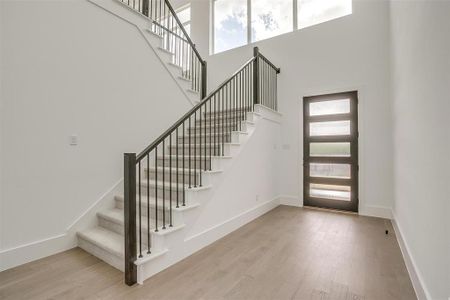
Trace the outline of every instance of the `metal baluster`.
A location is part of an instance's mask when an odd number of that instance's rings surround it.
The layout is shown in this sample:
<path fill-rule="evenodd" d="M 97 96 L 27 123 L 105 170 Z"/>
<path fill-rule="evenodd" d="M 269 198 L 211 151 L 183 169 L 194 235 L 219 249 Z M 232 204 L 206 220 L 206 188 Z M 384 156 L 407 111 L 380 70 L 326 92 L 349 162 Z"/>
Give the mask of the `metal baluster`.
<path fill-rule="evenodd" d="M 209 104 L 209 126 L 210 124 L 209 130 L 210 134 L 209 139 L 209 163 L 210 161 L 209 169 L 211 172 L 212 168 L 212 154 L 211 143 L 212 135 L 211 137 L 212 127 L 212 121 L 211 123 L 212 117 L 211 102 L 212 100 L 210 99 L 208 100 Z"/>
<path fill-rule="evenodd" d="M 275 75 L 275 110 L 278 111 L 278 104 L 277 91 L 278 89 L 277 84 L 278 86 L 277 81 L 277 72 Z"/>
<path fill-rule="evenodd" d="M 225 94 L 226 92 L 226 112 L 227 118 L 226 116 L 227 122 L 226 124 L 228 124 L 232 125 L 231 109 L 231 84 L 227 84 L 226 87 Z M 227 127 L 226 127 L 226 131 L 225 142 L 229 142 L 229 138 L 231 134 L 231 128 Z"/>
<path fill-rule="evenodd" d="M 239 74 L 239 72 L 234 79 L 235 83 L 235 87 L 236 91 L 235 90 L 236 98 L 234 101 L 235 105 L 235 114 L 236 122 L 235 127 L 238 132 L 239 128 L 239 117 L 238 102 L 240 95 L 239 75 Z"/>
<path fill-rule="evenodd" d="M 240 112 L 240 101 L 241 95 L 240 72 L 236 74 L 237 97 L 235 102 L 236 104 L 236 118 L 237 122 L 236 125 L 236 129 L 239 131 L 241 131 L 241 127 Z"/>
<path fill-rule="evenodd" d="M 194 134 L 194 187 L 197 187 L 197 135 L 195 131 Z M 194 124 L 197 124 L 197 111 L 195 111 L 194 114 Z"/>
<path fill-rule="evenodd" d="M 202 184 L 202 146 L 201 148 L 202 142 L 202 121 L 202 106 L 200 106 L 199 109 L 199 126 L 200 124 L 199 130 L 200 134 L 199 149 L 199 167 L 200 165 L 199 172 L 199 185 L 201 188 Z"/>
<path fill-rule="evenodd" d="M 157 155 L 158 151 L 158 146 L 159 146 L 158 144 L 155 148 L 155 180 L 154 178 L 155 184 L 155 232 L 158 232 L 158 188 L 157 184 L 158 180 L 158 159 Z"/>
<path fill-rule="evenodd" d="M 182 151 L 183 159 L 182 157 L 183 163 L 182 165 L 183 169 L 183 206 L 185 206 L 185 170 L 185 121 L 183 121 L 182 126 L 182 136 L 183 146 Z"/>
<path fill-rule="evenodd" d="M 158 23 L 161 25 L 162 25 L 162 17 L 163 1 L 165 0 L 160 0 L 159 3 L 159 16 L 158 20 L 159 19 Z M 163 33 L 162 26 L 159 26 L 159 31 L 160 29 L 161 35 Z"/>
<path fill-rule="evenodd" d="M 244 110 L 243 112 L 244 106 L 243 108 L 244 102 L 244 96 L 245 92 L 244 81 L 244 75 L 245 67 L 240 73 L 240 92 L 239 105 L 240 123 L 240 129 L 242 132 L 242 122 L 244 119 Z"/>
<path fill-rule="evenodd" d="M 165 195 L 165 137 L 162 142 L 163 159 L 163 163 L 162 170 L 163 170 L 162 175 L 162 188 L 163 202 L 162 200 L 163 207 L 162 211 L 163 215 L 163 219 L 162 223 L 163 223 L 162 229 L 166 229 L 165 208 L 165 204 L 166 200 Z"/>
<path fill-rule="evenodd" d="M 275 70 L 272 67 L 271 71 L 272 69 L 271 79 L 271 83 L 272 99 L 272 109 L 276 110 L 275 109 L 275 99 L 276 97 L 274 91 L 274 76 L 276 76 Z"/>
<path fill-rule="evenodd" d="M 139 161 L 138 166 L 138 184 L 139 202 L 139 245 L 139 257 L 142 257 L 142 216 L 141 209 L 142 205 L 141 196 L 141 184 L 142 186 L 141 179 L 141 161 Z"/>
<path fill-rule="evenodd" d="M 194 51 L 193 53 L 192 51 L 193 55 L 194 70 L 193 85 L 192 90 L 196 91 L 197 75 L 198 77 L 197 72 L 197 63 L 195 55 Z"/>
<path fill-rule="evenodd" d="M 172 185 L 172 133 L 170 133 L 169 138 L 169 181 L 169 200 L 170 198 L 169 207 L 169 218 L 170 224 L 169 222 L 169 227 L 171 227 L 173 226 L 172 221 L 172 192 L 173 194 Z"/>
<path fill-rule="evenodd" d="M 151 254 L 150 245 L 150 201 L 150 184 L 149 180 L 150 176 L 150 152 L 149 152 L 146 157 L 147 157 L 147 173 L 146 171 L 147 176 L 146 180 L 147 186 L 147 243 L 148 249 L 147 254 Z"/>
<path fill-rule="evenodd" d="M 204 171 L 208 170 L 207 169 L 207 163 L 206 165 L 207 159 L 207 126 L 206 122 L 207 116 L 207 104 L 205 101 L 204 108 L 204 128 Z"/>
<path fill-rule="evenodd" d="M 224 91 L 226 87 L 227 86 L 225 86 L 221 93 L 222 109 L 222 117 L 220 121 L 222 130 L 221 141 L 221 156 L 224 156 L 224 131 L 225 133 L 224 126 L 224 120 L 226 120 L 225 101 L 225 97 L 223 96 L 227 94 Z"/>
<path fill-rule="evenodd" d="M 218 101 L 215 93 L 213 97 L 214 103 L 214 111 L 210 117 L 210 123 L 214 125 L 214 127 L 209 130 L 212 130 L 213 132 L 213 141 L 214 146 L 213 150 L 214 152 L 214 156 L 217 156 L 218 143 L 217 136 L 217 128 L 216 124 L 217 120 L 217 103 Z"/>
<path fill-rule="evenodd" d="M 176 204 L 176 208 L 179 208 L 179 170 L 179 152 L 178 154 L 179 148 L 179 143 L 178 138 L 179 140 L 178 128 L 180 127 L 177 127 L 176 130 L 176 179 L 177 189 Z"/>
<path fill-rule="evenodd" d="M 191 134 L 191 130 L 188 130 L 189 137 L 188 144 L 189 144 L 188 146 L 189 164 L 189 188 L 191 188 L 192 187 L 191 182 L 191 169 L 192 171 L 191 164 Z M 191 128 L 191 116 L 189 116 L 189 128 Z"/>

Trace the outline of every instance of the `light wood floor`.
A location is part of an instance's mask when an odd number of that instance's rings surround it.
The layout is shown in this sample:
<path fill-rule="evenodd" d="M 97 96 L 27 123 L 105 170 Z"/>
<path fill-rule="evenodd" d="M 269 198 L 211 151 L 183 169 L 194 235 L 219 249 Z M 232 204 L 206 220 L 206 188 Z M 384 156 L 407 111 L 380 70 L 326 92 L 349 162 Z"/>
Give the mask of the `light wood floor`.
<path fill-rule="evenodd" d="M 142 286 L 127 287 L 123 283 L 123 274 L 78 248 L 46 258 L 0 273 L 0 299 L 211 299 L 374 299 L 378 300 L 399 299 L 416 299 L 391 223 L 386 220 L 332 212 L 281 206 L 146 281 Z M 389 229 L 389 235 L 385 235 L 385 228 Z"/>

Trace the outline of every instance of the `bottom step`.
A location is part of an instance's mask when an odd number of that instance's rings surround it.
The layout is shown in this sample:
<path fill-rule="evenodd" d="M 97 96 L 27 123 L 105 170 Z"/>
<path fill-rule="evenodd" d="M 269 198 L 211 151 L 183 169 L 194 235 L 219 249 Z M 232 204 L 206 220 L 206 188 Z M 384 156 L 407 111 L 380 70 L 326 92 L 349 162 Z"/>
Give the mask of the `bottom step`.
<path fill-rule="evenodd" d="M 84 231 L 77 233 L 79 247 L 106 262 L 112 266 L 124 272 L 124 236 L 101 227 L 95 227 Z"/>
<path fill-rule="evenodd" d="M 93 228 L 77 233 L 78 239 L 78 246 L 87 252 L 95 256 L 119 270 L 123 272 L 124 270 L 124 236 L 101 227 L 98 226 Z M 139 266 L 148 262 L 168 252 L 167 248 L 159 251 L 152 251 L 152 254 L 145 255 L 141 258 L 138 258 L 135 264 Z M 181 228 L 179 227 L 172 230 L 172 231 Z"/>

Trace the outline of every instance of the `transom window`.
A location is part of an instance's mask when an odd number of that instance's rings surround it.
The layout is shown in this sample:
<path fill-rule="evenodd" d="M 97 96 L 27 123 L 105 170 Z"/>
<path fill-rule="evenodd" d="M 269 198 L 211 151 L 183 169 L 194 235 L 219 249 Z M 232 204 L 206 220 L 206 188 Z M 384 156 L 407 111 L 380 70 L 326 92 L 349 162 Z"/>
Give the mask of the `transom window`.
<path fill-rule="evenodd" d="M 352 14 L 352 0 L 213 0 L 213 53 L 217 53 L 221 52 L 254 42 L 262 40 L 282 34 L 314 25 L 347 15 Z"/>

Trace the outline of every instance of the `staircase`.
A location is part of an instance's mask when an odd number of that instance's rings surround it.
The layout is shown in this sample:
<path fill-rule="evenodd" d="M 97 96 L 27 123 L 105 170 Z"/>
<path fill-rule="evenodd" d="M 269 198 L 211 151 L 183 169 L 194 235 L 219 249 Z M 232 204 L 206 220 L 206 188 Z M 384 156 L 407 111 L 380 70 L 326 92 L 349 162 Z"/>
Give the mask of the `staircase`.
<path fill-rule="evenodd" d="M 203 99 L 157 139 L 139 154 L 129 153 L 124 154 L 124 192 L 115 195 L 113 208 L 97 212 L 97 226 L 78 232 L 78 246 L 125 273 L 125 284 L 143 283 L 143 280 L 193 252 L 189 250 L 184 250 L 187 246 L 184 232 L 195 224 L 195 217 L 201 214 L 201 208 L 214 193 L 221 180 L 220 176 L 245 145 L 254 132 L 262 115 L 268 111 L 276 112 L 277 76 L 279 70 L 255 48 L 253 57 L 240 68 L 228 79 L 206 97 L 206 65 L 196 51 L 188 36 L 181 37 L 185 32 L 167 0 L 140 0 L 138 11 L 153 20 L 149 31 L 160 38 L 164 46 L 161 50 L 173 56 L 172 65 L 181 72 L 180 78 L 187 82 L 193 92 L 199 92 Z M 185 43 L 191 46 L 190 59 L 184 60 L 184 48 L 179 46 Z M 167 13 L 154 13 L 153 9 L 157 4 L 167 8 Z"/>
<path fill-rule="evenodd" d="M 166 146 L 165 153 L 183 152 L 183 147 L 186 155 L 191 150 L 191 156 L 184 156 L 184 166 L 183 168 L 183 158 L 178 159 L 178 168 L 175 156 L 158 154 L 156 162 L 154 160 L 151 167 L 141 166 L 141 179 L 138 183 L 137 190 L 141 189 L 141 201 L 136 205 L 137 215 L 137 227 L 141 229 L 142 244 L 141 249 L 137 248 L 138 263 L 144 263 L 164 254 L 169 250 L 163 245 L 157 245 L 154 240 L 182 229 L 185 225 L 183 221 L 183 216 L 186 211 L 197 208 L 200 204 L 201 193 L 211 188 L 211 178 L 222 172 L 221 168 L 224 163 L 238 153 L 241 145 L 251 134 L 257 122 L 259 114 L 255 112 L 248 112 L 244 120 L 235 121 L 231 120 L 226 125 L 236 128 L 241 127 L 242 131 L 234 131 L 224 137 L 223 142 L 217 144 L 215 149 L 210 147 L 205 148 L 217 153 L 224 147 L 223 156 L 213 157 L 204 164 L 204 160 L 205 144 L 193 144 L 193 139 L 208 138 L 214 139 L 214 134 L 205 136 L 199 132 L 209 128 L 197 121 L 192 127 L 186 128 L 186 135 L 180 136 L 178 146 L 172 145 L 172 152 L 170 146 Z M 79 246 L 88 252 L 96 256 L 120 270 L 124 272 L 124 195 L 115 195 L 115 208 L 97 213 L 98 226 L 78 233 Z M 219 124 L 214 116 L 206 117 L 213 122 L 212 129 L 217 130 Z M 149 254 L 148 245 L 149 241 L 154 243 L 150 248 L 152 250 Z M 146 196 L 148 187 L 150 192 L 150 197 Z M 193 155 L 195 147 L 199 153 Z M 191 142 L 189 142 L 189 132 L 191 137 Z M 184 199 L 182 193 L 186 194 Z"/>

